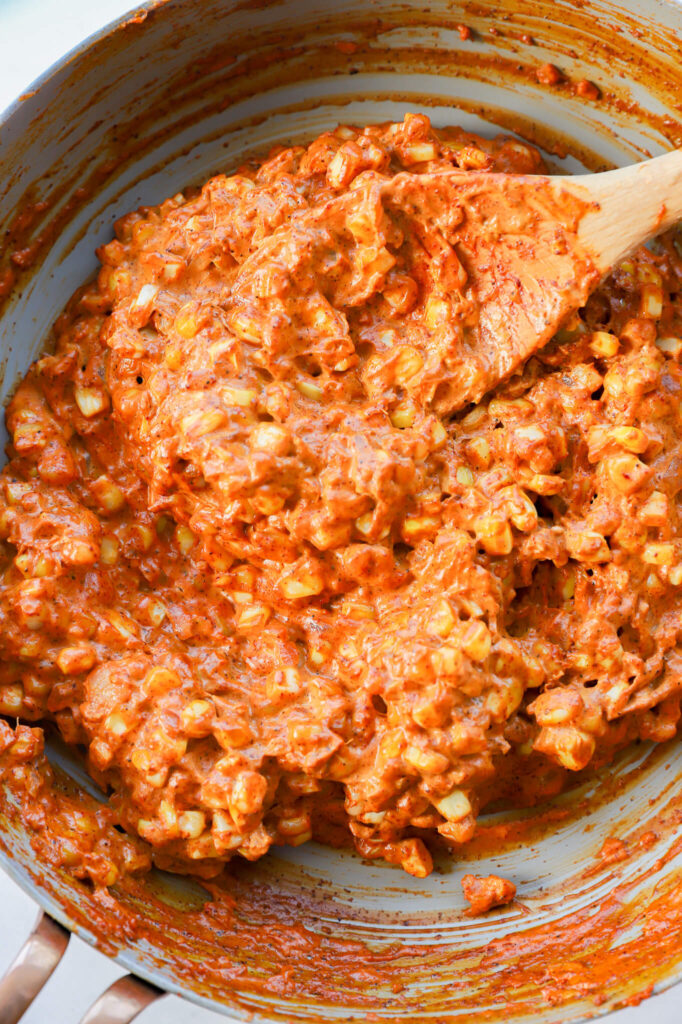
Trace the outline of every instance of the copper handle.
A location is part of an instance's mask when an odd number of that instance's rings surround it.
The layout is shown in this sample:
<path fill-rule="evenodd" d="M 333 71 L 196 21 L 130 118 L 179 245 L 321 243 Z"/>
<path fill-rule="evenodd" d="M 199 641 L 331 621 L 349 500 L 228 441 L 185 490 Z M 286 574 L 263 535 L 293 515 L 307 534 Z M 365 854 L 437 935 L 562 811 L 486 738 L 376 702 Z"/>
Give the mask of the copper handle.
<path fill-rule="evenodd" d="M 20 1019 L 46 983 L 64 955 L 69 941 L 70 935 L 63 927 L 41 912 L 30 936 L 0 982 L 0 1024 L 16 1024 Z"/>
<path fill-rule="evenodd" d="M 82 1019 L 80 1024 L 130 1024 L 139 1013 L 165 993 L 160 990 L 128 974 L 114 983 L 92 1006 Z M 0 1016 L 0 1024 L 5 1023 Z"/>

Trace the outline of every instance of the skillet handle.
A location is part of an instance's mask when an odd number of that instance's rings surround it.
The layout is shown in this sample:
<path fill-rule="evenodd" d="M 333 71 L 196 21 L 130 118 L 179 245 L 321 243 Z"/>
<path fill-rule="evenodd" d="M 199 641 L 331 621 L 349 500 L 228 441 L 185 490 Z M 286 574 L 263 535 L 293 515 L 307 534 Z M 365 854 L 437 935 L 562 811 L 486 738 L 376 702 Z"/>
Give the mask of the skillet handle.
<path fill-rule="evenodd" d="M 130 975 L 117 979 L 98 999 L 81 1020 L 81 1024 L 130 1024 L 142 1010 L 165 994 L 157 988 Z M 0 1015 L 0 1024 L 4 1023 Z"/>
<path fill-rule="evenodd" d="M 69 932 L 49 917 L 41 912 L 30 936 L 0 982 L 0 1024 L 16 1024 L 42 989 L 61 960 L 66 950 L 70 937 Z"/>

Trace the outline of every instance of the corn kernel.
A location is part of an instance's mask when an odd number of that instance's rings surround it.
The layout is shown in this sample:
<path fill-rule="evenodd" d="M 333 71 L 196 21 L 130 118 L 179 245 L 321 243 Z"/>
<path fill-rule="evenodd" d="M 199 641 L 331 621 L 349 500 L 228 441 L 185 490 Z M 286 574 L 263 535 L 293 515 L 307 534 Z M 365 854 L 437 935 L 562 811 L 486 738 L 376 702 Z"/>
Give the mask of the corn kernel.
<path fill-rule="evenodd" d="M 462 656 L 460 651 L 456 648 L 449 645 L 443 645 L 439 649 L 432 652 L 430 660 L 434 671 L 437 675 L 453 676 L 458 673 L 462 666 Z"/>
<path fill-rule="evenodd" d="M 609 430 L 607 436 L 625 449 L 636 454 L 640 454 L 647 450 L 649 443 L 649 439 L 644 431 L 633 426 L 619 426 Z"/>
<path fill-rule="evenodd" d="M 155 226 L 147 220 L 139 220 L 132 226 L 132 238 L 136 246 L 141 246 L 155 234 Z"/>
<path fill-rule="evenodd" d="M 475 532 L 478 540 L 488 553 L 494 555 L 505 555 L 511 552 L 513 545 L 513 536 L 507 520 L 493 515 L 485 515 L 477 518 L 474 523 Z"/>
<path fill-rule="evenodd" d="M 663 292 L 660 286 L 653 284 L 646 284 L 642 287 L 641 300 L 641 311 L 642 315 L 652 319 L 660 319 L 663 311 Z"/>
<path fill-rule="evenodd" d="M 365 536 L 371 533 L 373 522 L 373 516 L 371 513 L 367 513 L 355 519 L 355 526 L 358 531 Z"/>
<path fill-rule="evenodd" d="M 572 716 L 572 710 L 567 704 L 559 703 L 545 703 L 539 702 L 535 712 L 536 721 L 542 726 L 561 725 L 569 722 Z"/>
<path fill-rule="evenodd" d="M 306 833 L 310 833 L 311 825 L 310 815 L 306 813 L 300 813 L 281 818 L 278 822 L 277 826 L 279 833 L 288 838 L 292 838 Z"/>
<path fill-rule="evenodd" d="M 485 704 L 494 719 L 498 721 L 504 721 L 509 718 L 521 703 L 524 693 L 524 687 L 520 680 L 514 679 L 501 689 L 493 690 L 487 694 Z"/>
<path fill-rule="evenodd" d="M 41 630 L 47 621 L 48 613 L 47 607 L 43 605 L 32 614 L 23 616 L 24 625 L 30 630 L 37 631 Z"/>
<path fill-rule="evenodd" d="M 92 492 L 103 512 L 114 513 L 120 511 L 125 503 L 125 497 L 121 488 L 104 474 L 94 481 L 90 486 Z"/>
<path fill-rule="evenodd" d="M 515 485 L 501 489 L 499 497 L 503 499 L 505 509 L 513 525 L 522 532 L 530 532 L 536 528 L 538 520 L 537 511 L 534 504 L 525 492 Z"/>
<path fill-rule="evenodd" d="M 376 257 L 365 262 L 365 254 L 362 253 L 358 254 L 361 264 L 364 263 L 364 268 L 367 273 L 375 275 L 384 275 L 396 265 L 396 259 L 385 247 L 380 249 Z M 368 256 L 370 251 L 368 248 L 367 254 Z"/>
<path fill-rule="evenodd" d="M 31 485 L 27 483 L 13 482 L 5 482 L 4 489 L 7 502 L 11 507 L 21 503 L 22 499 L 31 492 Z"/>
<path fill-rule="evenodd" d="M 150 527 L 143 523 L 137 523 L 132 527 L 131 531 L 137 547 L 143 553 L 150 551 L 156 539 L 156 532 Z"/>
<path fill-rule="evenodd" d="M 258 812 L 262 806 L 267 789 L 267 782 L 264 776 L 254 770 L 246 770 L 238 773 L 234 779 L 230 803 L 230 809 L 233 813 L 248 815 Z"/>
<path fill-rule="evenodd" d="M 179 310 L 174 322 L 174 330 L 183 338 L 187 340 L 191 340 L 199 330 L 199 326 L 194 303 L 188 303 Z"/>
<path fill-rule="evenodd" d="M 455 788 L 446 796 L 437 801 L 434 801 L 434 805 L 444 818 L 450 821 L 460 821 L 472 813 L 472 806 L 467 796 L 461 789 Z"/>
<path fill-rule="evenodd" d="M 159 805 L 158 812 L 158 816 L 165 831 L 168 836 L 175 836 L 178 832 L 178 820 L 175 808 L 169 800 L 162 800 Z"/>
<path fill-rule="evenodd" d="M 457 619 L 451 608 L 447 600 L 443 599 L 437 604 L 428 621 L 428 627 L 429 631 L 443 638 L 449 636 L 455 626 Z"/>
<path fill-rule="evenodd" d="M 164 264 L 162 271 L 162 276 L 165 282 L 173 282 L 179 280 L 185 269 L 185 262 L 169 261 Z"/>
<path fill-rule="evenodd" d="M 175 535 L 176 541 L 180 550 L 183 555 L 187 555 L 192 550 L 196 543 L 196 536 L 190 528 L 184 525 L 178 525 L 175 531 Z"/>
<path fill-rule="evenodd" d="M 422 840 L 417 838 L 402 839 L 396 845 L 399 858 L 399 863 L 402 869 L 414 877 L 425 878 L 430 874 L 433 868 L 433 863 L 431 855 Z"/>
<path fill-rule="evenodd" d="M 478 170 L 489 169 L 491 165 L 491 158 L 484 151 L 473 145 L 467 145 L 451 143 L 447 148 L 452 150 L 457 153 L 457 165 L 464 170 Z M 512 143 L 508 144 L 510 149 L 516 150 L 516 145 Z M 464 32 L 464 26 L 460 26 L 460 37 L 463 30 Z M 526 149 L 526 158 L 529 152 Z"/>
<path fill-rule="evenodd" d="M 664 566 L 668 566 L 672 565 L 675 558 L 675 545 L 671 543 L 649 543 L 644 548 L 642 554 L 642 559 L 644 563 L 651 565 Z"/>
<path fill-rule="evenodd" d="M 416 409 L 412 403 L 402 403 L 395 408 L 390 414 L 390 420 L 393 426 L 399 429 L 405 429 L 412 426 L 416 417 Z"/>
<path fill-rule="evenodd" d="M 82 835 L 95 835 L 98 830 L 96 819 L 91 815 L 83 813 L 78 813 L 73 820 L 74 827 L 77 832 Z"/>
<path fill-rule="evenodd" d="M 502 419 L 520 414 L 527 415 L 534 411 L 534 406 L 530 400 L 522 398 L 515 399 L 495 399 L 491 400 L 488 406 L 488 413 L 491 418 Z"/>
<path fill-rule="evenodd" d="M 134 767 L 141 772 L 148 772 L 152 763 L 152 757 L 149 751 L 137 749 L 132 752 L 130 760 Z"/>
<path fill-rule="evenodd" d="M 435 421 L 431 429 L 431 438 L 433 449 L 436 450 L 442 446 L 447 439 L 447 432 L 441 421 Z"/>
<path fill-rule="evenodd" d="M 468 458 L 477 469 L 486 469 L 490 466 L 491 456 L 489 445 L 486 439 L 482 437 L 477 437 L 466 443 L 465 448 Z"/>
<path fill-rule="evenodd" d="M 654 284 L 661 288 L 663 281 L 660 273 L 655 267 L 650 264 L 645 263 L 641 263 L 637 266 L 636 273 L 636 277 L 639 283 L 647 283 Z"/>
<path fill-rule="evenodd" d="M 383 297 L 396 312 L 400 314 L 406 314 L 411 310 L 415 303 L 418 292 L 418 287 L 416 283 L 412 278 L 406 277 L 401 277 L 398 283 L 391 287 L 385 288 L 383 292 Z"/>
<path fill-rule="evenodd" d="M 221 396 L 226 404 L 242 408 L 248 408 L 254 406 L 258 397 L 257 393 L 254 389 L 246 388 L 239 388 L 231 386 L 225 386 L 221 388 Z"/>
<path fill-rule="evenodd" d="M 300 380 L 295 383 L 295 385 L 298 391 L 304 396 L 313 400 L 318 400 L 323 397 L 324 392 L 319 386 L 308 380 Z"/>
<path fill-rule="evenodd" d="M 143 327 L 148 321 L 153 311 L 155 301 L 159 291 L 159 287 L 149 283 L 142 286 L 137 296 L 131 304 L 130 309 L 131 321 L 138 327 Z"/>
<path fill-rule="evenodd" d="M 552 729 L 555 752 L 557 759 L 562 766 L 572 771 L 580 771 L 586 766 L 594 752 L 596 744 L 594 738 L 588 733 L 574 726 L 559 726 Z"/>
<path fill-rule="evenodd" d="M 178 370 L 181 366 L 183 362 L 183 356 L 181 348 L 170 345 L 168 345 L 164 353 L 164 363 L 172 370 Z"/>
<path fill-rule="evenodd" d="M 301 572 L 296 576 L 285 577 L 279 584 L 280 590 L 285 597 L 290 600 L 297 600 L 316 595 L 322 592 L 324 588 L 324 579 L 321 574 L 313 572 Z"/>
<path fill-rule="evenodd" d="M 638 517 L 644 526 L 658 527 L 663 526 L 667 523 L 669 514 L 669 505 L 667 496 L 662 492 L 658 491 L 654 491 L 642 506 L 639 511 Z"/>
<path fill-rule="evenodd" d="M 679 586 L 682 582 L 682 564 L 677 564 L 670 569 L 668 573 L 668 581 L 674 586 Z"/>
<path fill-rule="evenodd" d="M 400 152 L 401 158 L 404 163 L 410 165 L 420 163 L 428 162 L 436 159 L 438 155 L 438 147 L 434 142 L 422 141 L 415 141 L 401 147 Z"/>
<path fill-rule="evenodd" d="M 610 561 L 611 553 L 605 538 L 600 534 L 594 531 L 585 530 L 581 532 L 570 530 L 566 532 L 566 545 L 569 555 L 578 561 L 585 562 L 601 562 Z"/>
<path fill-rule="evenodd" d="M 27 695 L 37 701 L 41 701 L 47 697 L 52 687 L 51 683 L 37 676 L 23 675 L 23 684 L 25 692 Z"/>
<path fill-rule="evenodd" d="M 466 629 L 462 639 L 462 648 L 465 654 L 474 661 L 484 661 L 490 652 L 492 643 L 490 633 L 486 625 L 482 622 L 474 620 L 470 623 Z"/>
<path fill-rule="evenodd" d="M 112 536 L 106 536 L 102 539 L 100 551 L 100 559 L 103 564 L 110 566 L 116 564 L 119 554 L 119 543 L 116 537 Z"/>
<path fill-rule="evenodd" d="M 15 556 L 14 562 L 17 569 L 25 576 L 29 575 L 31 571 L 31 561 L 30 556 L 26 553 L 20 553 Z"/>
<path fill-rule="evenodd" d="M 419 352 L 411 346 L 400 346 L 395 350 L 396 356 L 393 366 L 394 376 L 394 382 L 401 386 L 405 386 L 419 373 L 423 366 L 423 359 Z"/>
<path fill-rule="evenodd" d="M 16 717 L 20 715 L 22 709 L 24 696 L 24 690 L 21 683 L 14 683 L 0 687 L 0 714 L 12 717 Z"/>
<path fill-rule="evenodd" d="M 127 616 L 123 615 L 117 611 L 113 610 L 106 613 L 106 617 L 114 629 L 118 632 L 120 636 L 127 640 L 136 638 L 138 633 L 137 626 L 134 621 Z"/>
<path fill-rule="evenodd" d="M 101 883 L 103 887 L 107 888 L 115 885 L 119 877 L 119 871 L 115 864 L 109 862 L 105 872 L 104 873 L 101 878 Z"/>
<path fill-rule="evenodd" d="M 662 596 L 665 592 L 665 585 L 659 577 L 654 573 L 650 573 L 646 580 L 645 584 L 648 590 L 655 596 Z"/>
<path fill-rule="evenodd" d="M 349 618 L 360 620 L 374 619 L 376 616 L 375 608 L 371 605 L 353 598 L 345 599 L 341 604 L 340 609 L 341 614 Z"/>
<path fill-rule="evenodd" d="M 330 162 L 327 168 L 327 181 L 334 188 L 338 188 L 347 186 L 358 172 L 358 160 L 363 159 L 359 155 L 354 160 L 355 152 L 346 146 L 341 146 Z"/>
<path fill-rule="evenodd" d="M 359 207 L 351 212 L 347 218 L 346 223 L 348 229 L 353 235 L 356 241 L 370 248 L 375 240 L 376 230 L 373 219 L 362 207 Z"/>
<path fill-rule="evenodd" d="M 26 659 L 36 658 L 40 657 L 43 650 L 43 642 L 38 636 L 34 636 L 28 641 L 21 645 L 19 652 L 20 657 Z"/>
<path fill-rule="evenodd" d="M 96 656 L 94 650 L 87 645 L 78 645 L 80 646 L 67 647 L 63 648 L 58 655 L 56 661 L 59 668 L 65 675 L 81 674 L 92 669 L 96 662 Z"/>
<path fill-rule="evenodd" d="M 13 432 L 12 440 L 15 448 L 18 452 L 40 451 L 46 446 L 47 440 L 46 431 L 44 425 L 39 422 L 33 422 L 18 425 Z"/>
<path fill-rule="evenodd" d="M 165 540 L 169 539 L 173 531 L 174 524 L 172 518 L 164 514 L 160 514 L 156 520 L 155 525 L 155 529 L 157 534 L 160 538 Z"/>
<path fill-rule="evenodd" d="M 614 486 L 622 493 L 627 495 L 635 492 L 648 478 L 652 471 L 633 454 L 609 458 L 607 462 L 607 469 Z"/>
<path fill-rule="evenodd" d="M 186 839 L 195 839 L 200 837 L 206 829 L 206 819 L 205 814 L 201 811 L 185 811 L 180 814 L 177 821 L 178 831 L 181 838 Z"/>
<path fill-rule="evenodd" d="M 590 344 L 590 348 L 596 356 L 604 358 L 610 358 L 616 355 L 619 349 L 619 340 L 615 335 L 602 331 L 597 331 L 592 333 Z"/>
<path fill-rule="evenodd" d="M 402 524 L 401 532 L 404 538 L 409 542 L 413 542 L 420 538 L 432 535 L 440 528 L 441 522 L 440 517 L 428 516 L 407 517 Z"/>
<path fill-rule="evenodd" d="M 283 494 L 273 494 L 264 490 L 251 497 L 251 505 L 254 510 L 266 516 L 274 515 L 280 511 L 284 506 L 286 502 L 286 496 Z"/>
<path fill-rule="evenodd" d="M 449 302 L 440 296 L 434 294 L 430 294 L 426 301 L 424 311 L 424 319 L 428 327 L 434 329 L 447 321 L 451 314 L 451 308 Z"/>
<path fill-rule="evenodd" d="M 71 537 L 62 550 L 62 559 L 72 565 L 90 565 L 95 563 L 99 557 L 99 549 L 95 542 L 87 541 L 81 541 Z"/>
<path fill-rule="evenodd" d="M 555 495 L 561 493 L 564 487 L 565 483 L 564 479 L 559 475 L 535 474 L 529 479 L 524 481 L 524 486 L 529 490 L 542 495 Z"/>
<path fill-rule="evenodd" d="M 670 336 L 666 336 L 657 339 L 655 343 L 658 349 L 666 354 L 676 358 L 678 358 L 682 352 L 682 339 Z"/>
<path fill-rule="evenodd" d="M 206 700 L 198 699 L 190 702 L 183 710 L 181 717 L 183 731 L 189 736 L 195 738 L 200 738 L 210 734 L 215 713 L 214 705 Z"/>
<path fill-rule="evenodd" d="M 248 629 L 259 628 L 265 625 L 270 617 L 271 611 L 266 605 L 259 602 L 255 602 L 240 608 L 237 616 L 236 623 L 239 629 L 244 630 Z"/>
<path fill-rule="evenodd" d="M 215 408 L 214 409 L 194 411 L 182 418 L 180 426 L 183 435 L 190 438 L 198 439 L 219 429 L 227 423 L 227 416 L 222 410 Z"/>
<path fill-rule="evenodd" d="M 260 423 L 251 431 L 250 440 L 253 447 L 260 450 L 269 451 L 274 455 L 283 456 L 290 452 L 292 442 L 290 433 L 286 428 L 275 423 Z"/>
<path fill-rule="evenodd" d="M 105 391 L 100 389 L 84 387 L 76 385 L 74 389 L 74 397 L 77 405 L 82 415 L 87 418 L 92 418 L 109 409 L 109 398 Z"/>
<path fill-rule="evenodd" d="M 488 414 L 487 406 L 479 405 L 476 406 L 462 419 L 461 424 L 466 430 L 471 430 L 480 425 L 487 416 Z"/>
<path fill-rule="evenodd" d="M 158 628 L 163 622 L 167 614 L 167 610 L 165 606 L 161 601 L 155 600 L 150 600 L 145 609 L 148 621 L 151 626 Z"/>
<path fill-rule="evenodd" d="M 575 573 L 569 573 L 562 585 L 561 590 L 562 597 L 564 601 L 569 601 L 574 597 L 575 589 Z"/>
<path fill-rule="evenodd" d="M 300 674 L 296 668 L 292 667 L 285 667 L 287 668 L 276 670 L 266 681 L 266 692 L 268 699 L 276 703 L 279 703 L 300 694 L 303 688 L 301 681 Z"/>
<path fill-rule="evenodd" d="M 438 728 L 443 726 L 446 716 L 443 711 L 431 700 L 427 696 L 423 696 L 412 709 L 412 717 L 416 723 L 424 729 Z"/>
<path fill-rule="evenodd" d="M 112 712 L 104 721 L 104 730 L 118 738 L 125 737 L 128 733 L 132 731 L 132 725 L 128 723 L 123 715 L 119 712 Z"/>
<path fill-rule="evenodd" d="M 444 755 L 432 750 L 425 750 L 415 745 L 410 745 L 405 750 L 403 756 L 405 761 L 412 767 L 421 773 L 428 774 L 438 774 L 447 770 L 450 765 L 448 758 Z"/>
<path fill-rule="evenodd" d="M 222 849 L 236 848 L 241 842 L 241 838 L 235 829 L 235 824 L 231 816 L 225 810 L 215 810 L 213 814 L 212 831 L 213 836 L 218 840 Z"/>
<path fill-rule="evenodd" d="M 145 678 L 144 685 L 145 692 L 150 696 L 160 696 L 177 689 L 181 688 L 182 682 L 179 676 L 174 670 L 158 667 L 151 670 Z"/>

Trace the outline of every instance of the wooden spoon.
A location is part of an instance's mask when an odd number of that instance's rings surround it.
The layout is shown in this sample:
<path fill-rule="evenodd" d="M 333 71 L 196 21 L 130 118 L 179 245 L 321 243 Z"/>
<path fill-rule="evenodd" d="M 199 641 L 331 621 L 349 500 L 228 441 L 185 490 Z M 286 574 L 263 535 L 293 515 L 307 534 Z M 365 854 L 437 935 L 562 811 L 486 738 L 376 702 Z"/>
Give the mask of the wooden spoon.
<path fill-rule="evenodd" d="M 595 266 L 603 276 L 638 246 L 671 227 L 682 218 L 682 148 L 641 163 L 598 174 L 571 176 L 559 176 L 549 180 L 557 187 L 595 204 L 581 219 L 577 234 L 578 241 L 589 253 Z"/>
<path fill-rule="evenodd" d="M 424 225 L 442 225 L 468 275 L 462 294 L 464 328 L 458 347 L 453 344 L 447 372 L 443 376 L 433 403 L 439 413 L 448 415 L 481 397 L 515 372 L 554 335 L 565 320 L 586 302 L 592 290 L 629 252 L 682 219 L 682 149 L 639 164 L 598 174 L 548 177 L 460 171 L 415 175 L 398 175 L 387 188 L 403 210 L 410 210 Z"/>
<path fill-rule="evenodd" d="M 401 346 L 417 349 L 421 368 L 404 380 L 411 400 L 446 417 L 484 395 L 513 374 L 553 336 L 568 316 L 584 305 L 594 286 L 631 250 L 682 217 L 682 154 L 681 150 L 635 166 L 595 175 L 548 177 L 450 169 L 416 173 L 405 171 L 390 177 L 372 173 L 359 175 L 350 189 L 295 213 L 244 261 L 224 300 L 231 329 L 250 345 L 265 347 L 269 359 L 279 360 L 284 374 L 294 357 L 313 354 L 328 373 L 343 372 L 356 353 L 347 320 L 362 311 L 364 338 L 374 319 L 379 362 L 394 360 Z M 376 299 L 388 286 L 386 276 L 396 264 L 418 287 L 419 298 L 406 316 L 383 313 Z M 302 327 L 313 301 L 341 313 L 332 330 L 324 317 L 319 328 Z M 275 297 L 263 289 L 264 273 L 287 283 Z M 376 359 L 363 378 L 372 394 L 379 392 Z M 387 325 L 390 345 L 380 340 Z"/>

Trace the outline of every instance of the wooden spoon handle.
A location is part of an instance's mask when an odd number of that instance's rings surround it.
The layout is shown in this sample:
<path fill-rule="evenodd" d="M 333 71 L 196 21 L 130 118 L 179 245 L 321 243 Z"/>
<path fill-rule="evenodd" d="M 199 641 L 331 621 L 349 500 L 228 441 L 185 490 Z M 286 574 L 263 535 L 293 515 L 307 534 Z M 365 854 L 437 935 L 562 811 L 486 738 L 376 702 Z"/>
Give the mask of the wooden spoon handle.
<path fill-rule="evenodd" d="M 589 251 L 597 268 L 605 274 L 632 250 L 673 225 L 682 218 L 682 149 L 640 163 L 600 174 L 554 178 L 561 186 L 597 204 L 596 208 L 586 213 L 579 226 L 578 239 Z"/>

